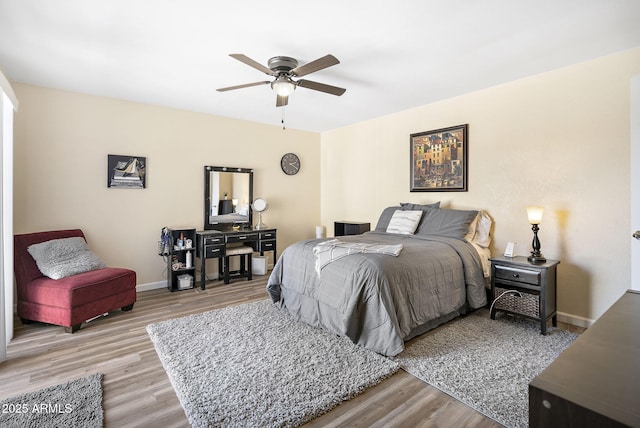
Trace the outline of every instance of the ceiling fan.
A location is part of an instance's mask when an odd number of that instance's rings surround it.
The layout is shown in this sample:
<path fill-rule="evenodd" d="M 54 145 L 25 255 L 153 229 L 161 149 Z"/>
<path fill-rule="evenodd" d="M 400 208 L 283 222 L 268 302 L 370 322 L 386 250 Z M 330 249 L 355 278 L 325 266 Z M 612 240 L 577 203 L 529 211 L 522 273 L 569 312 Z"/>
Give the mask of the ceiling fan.
<path fill-rule="evenodd" d="M 346 89 L 318 82 L 302 79 L 294 80 L 294 78 L 301 77 L 337 64 L 339 64 L 339 60 L 332 55 L 328 55 L 299 66 L 297 60 L 293 58 L 285 56 L 277 56 L 269 59 L 267 67 L 248 57 L 242 54 L 230 54 L 230 56 L 264 73 L 276 78 L 272 81 L 262 81 L 216 89 L 221 92 L 255 86 L 269 84 L 276 93 L 277 97 L 276 102 L 276 108 L 288 105 L 288 96 L 291 95 L 297 86 L 322 92 L 338 96 L 342 95 Z"/>

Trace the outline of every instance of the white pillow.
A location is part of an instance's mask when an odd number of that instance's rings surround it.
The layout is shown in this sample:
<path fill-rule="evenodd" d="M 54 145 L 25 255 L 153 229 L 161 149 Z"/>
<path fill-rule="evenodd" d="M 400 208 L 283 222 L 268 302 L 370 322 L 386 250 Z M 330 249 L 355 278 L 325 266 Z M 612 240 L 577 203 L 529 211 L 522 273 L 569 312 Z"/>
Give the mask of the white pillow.
<path fill-rule="evenodd" d="M 491 242 L 490 230 L 492 225 L 492 219 L 485 210 L 479 212 L 477 225 L 473 242 L 484 248 L 488 248 Z"/>
<path fill-rule="evenodd" d="M 469 229 L 467 233 L 464 238 L 464 240 L 470 243 L 471 243 L 476 235 L 476 231 L 478 222 L 482 214 L 482 212 L 478 212 L 478 213 L 474 219 L 469 226 Z"/>
<path fill-rule="evenodd" d="M 56 239 L 36 244 L 30 245 L 27 249 L 35 261 L 42 274 L 52 279 L 59 279 L 81 273 L 106 267 L 106 266 L 94 253 L 90 251 L 86 242 L 82 237 L 72 237 L 68 238 Z"/>
<path fill-rule="evenodd" d="M 396 210 L 390 220 L 386 232 L 389 233 L 411 235 L 415 232 L 423 214 L 423 210 Z"/>

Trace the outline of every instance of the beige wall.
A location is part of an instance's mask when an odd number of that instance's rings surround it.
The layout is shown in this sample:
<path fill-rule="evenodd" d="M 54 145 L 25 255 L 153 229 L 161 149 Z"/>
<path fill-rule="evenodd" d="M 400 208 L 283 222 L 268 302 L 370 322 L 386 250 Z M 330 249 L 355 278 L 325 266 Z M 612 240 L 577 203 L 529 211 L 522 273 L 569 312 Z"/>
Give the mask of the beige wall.
<path fill-rule="evenodd" d="M 640 73 L 640 48 L 589 62 L 331 131 L 322 134 L 321 219 L 330 231 L 334 220 L 369 221 L 374 226 L 383 207 L 406 201 L 425 203 L 440 200 L 446 208 L 487 209 L 495 219 L 493 255 L 503 252 L 507 241 L 517 241 L 517 254 L 528 255 L 532 236 L 525 210 L 526 205 L 543 205 L 545 211 L 540 233 L 542 252 L 546 257 L 561 260 L 559 271 L 558 307 L 565 317 L 580 322 L 598 318 L 630 285 L 630 121 L 629 98 L 631 77 Z M 469 192 L 409 193 L 409 134 L 457 125 L 469 123 Z"/>
<path fill-rule="evenodd" d="M 376 221 L 382 208 L 402 201 L 429 202 L 440 200 L 449 208 L 487 208 L 495 220 L 493 254 L 501 252 L 508 241 L 517 241 L 517 253 L 527 255 L 532 237 L 524 206 L 535 203 L 546 207 L 540 234 L 543 255 L 561 260 L 559 271 L 559 310 L 571 320 L 595 319 L 629 287 L 630 259 L 629 78 L 640 73 L 640 49 L 634 50 L 320 134 L 194 113 L 13 83 L 21 107 L 15 118 L 15 233 L 77 227 L 84 228 L 91 246 L 108 264 L 136 269 L 140 286 L 163 281 L 163 260 L 155 252 L 161 226 L 202 226 L 203 166 L 208 164 L 255 168 L 255 195 L 266 198 L 270 205 L 263 221 L 278 229 L 280 251 L 296 240 L 313 237 L 315 224 L 323 224 L 331 234 L 334 220 Z M 409 193 L 409 133 L 469 123 L 469 192 Z M 106 188 L 106 154 L 146 155 L 148 163 L 148 187 L 142 191 Z M 285 176 L 279 169 L 279 157 L 290 151 L 300 154 L 304 170 L 294 177 Z"/>
<path fill-rule="evenodd" d="M 19 233 L 65 228 L 83 228 L 92 249 L 109 265 L 127 267 L 137 271 L 139 286 L 164 281 L 164 262 L 156 252 L 162 226 L 203 228 L 204 165 L 254 168 L 254 196 L 264 198 L 270 203 L 263 220 L 271 227 L 278 227 L 278 250 L 294 241 L 315 236 L 315 225 L 319 223 L 320 155 L 320 134 L 283 129 L 277 124 L 271 126 L 201 114 L 13 83 L 21 109 L 15 116 L 15 173 L 14 230 Z M 147 188 L 142 190 L 106 188 L 107 154 L 146 156 L 147 160 Z M 296 152 L 301 158 L 303 169 L 296 176 L 287 176 L 279 170 L 280 158 L 285 152 Z M 210 265 L 215 272 L 218 266 L 214 263 Z"/>

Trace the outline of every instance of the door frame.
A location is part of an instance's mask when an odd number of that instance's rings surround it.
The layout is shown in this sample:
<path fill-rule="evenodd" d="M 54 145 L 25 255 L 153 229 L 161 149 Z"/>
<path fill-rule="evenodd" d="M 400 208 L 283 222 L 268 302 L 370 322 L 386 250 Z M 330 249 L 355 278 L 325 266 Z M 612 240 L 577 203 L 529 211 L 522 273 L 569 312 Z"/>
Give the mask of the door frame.
<path fill-rule="evenodd" d="M 636 75 L 631 79 L 630 90 L 630 183 L 631 200 L 630 227 L 629 238 L 632 241 L 630 254 L 631 278 L 631 289 L 640 290 L 640 240 L 634 239 L 631 235 L 636 231 L 640 230 L 640 75 Z"/>

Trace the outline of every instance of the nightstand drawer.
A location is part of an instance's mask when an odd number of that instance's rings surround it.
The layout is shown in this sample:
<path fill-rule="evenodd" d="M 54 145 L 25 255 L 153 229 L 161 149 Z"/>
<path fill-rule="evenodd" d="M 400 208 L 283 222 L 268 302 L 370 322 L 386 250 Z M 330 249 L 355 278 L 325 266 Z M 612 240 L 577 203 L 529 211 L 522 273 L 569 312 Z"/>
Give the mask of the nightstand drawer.
<path fill-rule="evenodd" d="M 539 270 L 531 270 L 505 266 L 499 265 L 495 265 L 495 278 L 500 279 L 536 285 L 540 285 L 540 278 L 541 274 Z"/>

